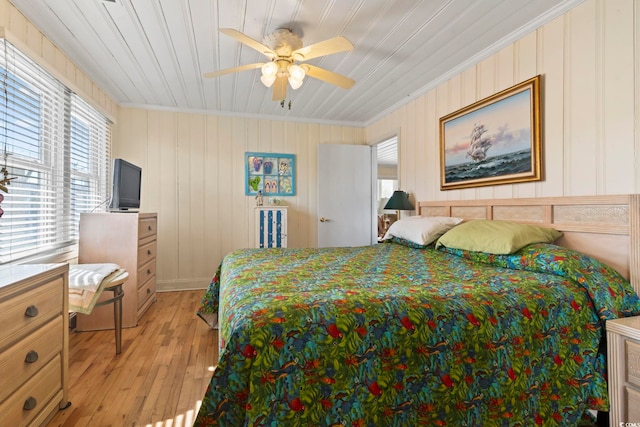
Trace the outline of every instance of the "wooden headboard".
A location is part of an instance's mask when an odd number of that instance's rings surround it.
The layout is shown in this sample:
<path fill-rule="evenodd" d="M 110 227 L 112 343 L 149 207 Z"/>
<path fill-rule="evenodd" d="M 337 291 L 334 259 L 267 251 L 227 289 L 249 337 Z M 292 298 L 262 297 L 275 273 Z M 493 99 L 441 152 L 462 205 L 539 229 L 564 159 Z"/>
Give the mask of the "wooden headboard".
<path fill-rule="evenodd" d="M 507 220 L 552 227 L 564 233 L 556 243 L 566 247 L 580 251 L 612 266 L 631 282 L 636 292 L 640 295 L 640 193 L 629 195 L 551 197 L 512 199 L 458 200 L 429 201 L 419 202 L 418 213 L 423 216 L 449 216 L 460 217 L 466 220 L 475 219 Z"/>

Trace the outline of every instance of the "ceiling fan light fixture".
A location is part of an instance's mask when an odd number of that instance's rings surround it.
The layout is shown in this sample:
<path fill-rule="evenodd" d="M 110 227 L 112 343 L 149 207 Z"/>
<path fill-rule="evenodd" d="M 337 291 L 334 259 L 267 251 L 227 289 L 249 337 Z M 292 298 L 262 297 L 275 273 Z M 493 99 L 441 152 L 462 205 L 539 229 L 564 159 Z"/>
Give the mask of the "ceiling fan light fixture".
<path fill-rule="evenodd" d="M 267 87 L 271 87 L 275 81 L 278 70 L 278 65 L 274 62 L 268 62 L 261 66 L 262 75 L 261 80 L 263 84 Z"/>
<path fill-rule="evenodd" d="M 275 81 L 276 80 L 276 76 L 275 75 L 271 76 L 267 76 L 263 75 L 260 79 L 263 84 L 267 87 L 271 87 Z"/>
<path fill-rule="evenodd" d="M 291 78 L 302 81 L 304 78 L 306 74 L 304 69 L 300 66 L 295 64 L 293 64 L 288 67 L 288 71 Z"/>
<path fill-rule="evenodd" d="M 288 79 L 290 86 L 295 90 L 299 88 L 302 84 L 303 82 L 302 80 L 294 79 L 294 78 L 290 76 Z"/>
<path fill-rule="evenodd" d="M 278 65 L 274 62 L 268 62 L 261 66 L 262 75 L 266 77 L 275 77 L 277 73 L 278 69 Z"/>
<path fill-rule="evenodd" d="M 304 78 L 306 74 L 303 68 L 295 64 L 291 64 L 288 68 L 288 72 L 289 76 L 288 79 L 289 83 L 294 90 L 299 88 L 302 84 Z"/>

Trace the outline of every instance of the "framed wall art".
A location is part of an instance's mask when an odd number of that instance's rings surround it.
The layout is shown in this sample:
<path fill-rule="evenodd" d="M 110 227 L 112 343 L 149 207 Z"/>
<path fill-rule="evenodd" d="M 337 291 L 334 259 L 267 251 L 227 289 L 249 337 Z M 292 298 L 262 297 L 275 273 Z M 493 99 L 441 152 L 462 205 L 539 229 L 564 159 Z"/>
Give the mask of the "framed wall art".
<path fill-rule="evenodd" d="M 542 180 L 541 161 L 540 75 L 532 78 L 445 116 L 440 119 L 440 170 L 441 182 L 440 189 L 444 190 Z"/>
<path fill-rule="evenodd" d="M 265 153 L 245 152 L 245 194 L 249 196 L 254 196 L 261 192 L 264 197 L 279 196 L 291 196 L 295 195 L 295 155 L 291 154 Z"/>

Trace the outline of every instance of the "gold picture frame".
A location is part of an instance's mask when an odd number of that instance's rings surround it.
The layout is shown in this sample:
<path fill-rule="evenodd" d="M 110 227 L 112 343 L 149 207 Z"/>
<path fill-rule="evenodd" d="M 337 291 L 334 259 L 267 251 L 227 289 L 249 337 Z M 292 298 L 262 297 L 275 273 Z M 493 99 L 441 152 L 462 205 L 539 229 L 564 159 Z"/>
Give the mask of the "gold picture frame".
<path fill-rule="evenodd" d="M 445 190 L 542 180 L 541 147 L 540 74 L 527 80 L 440 118 L 440 164 L 441 190 Z"/>

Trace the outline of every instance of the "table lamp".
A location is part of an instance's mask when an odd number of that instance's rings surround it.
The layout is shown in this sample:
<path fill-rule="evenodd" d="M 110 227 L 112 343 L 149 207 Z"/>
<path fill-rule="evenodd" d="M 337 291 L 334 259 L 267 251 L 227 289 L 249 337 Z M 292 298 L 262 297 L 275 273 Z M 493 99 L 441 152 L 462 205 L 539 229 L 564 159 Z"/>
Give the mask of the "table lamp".
<path fill-rule="evenodd" d="M 386 204 L 384 208 L 386 210 L 396 210 L 398 220 L 399 219 L 401 210 L 414 210 L 413 204 L 409 201 L 408 194 L 405 192 L 400 190 L 396 190 Z"/>

